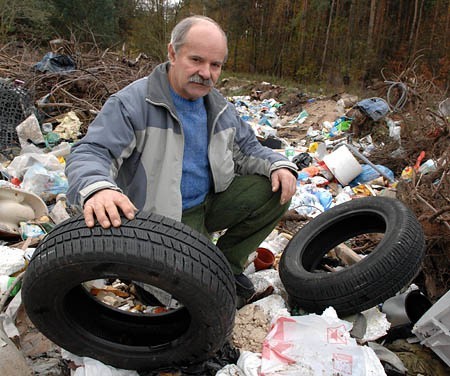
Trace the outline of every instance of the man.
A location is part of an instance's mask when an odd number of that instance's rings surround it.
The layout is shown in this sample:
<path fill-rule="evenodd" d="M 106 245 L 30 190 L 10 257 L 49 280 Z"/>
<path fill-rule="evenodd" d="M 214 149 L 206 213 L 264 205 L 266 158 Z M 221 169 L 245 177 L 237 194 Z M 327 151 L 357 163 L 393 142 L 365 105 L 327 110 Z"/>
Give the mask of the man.
<path fill-rule="evenodd" d="M 82 207 L 87 227 L 93 227 L 95 218 L 103 228 L 121 226 L 120 213 L 132 220 L 136 210 L 154 212 L 180 221 L 206 234 L 226 229 L 216 244 L 225 254 L 235 275 L 237 294 L 247 299 L 255 292 L 252 283 L 242 272 L 248 257 L 273 229 L 287 208 L 296 188 L 296 166 L 280 154 L 262 146 L 257 140 L 249 125 L 242 121 L 231 104 L 227 102 L 213 86 L 217 82 L 227 55 L 227 42 L 225 34 L 216 22 L 206 17 L 194 16 L 183 20 L 173 29 L 168 49 L 169 62 L 157 66 L 149 77 L 138 80 L 110 97 L 90 126 L 85 137 L 74 146 L 67 161 L 66 172 L 69 182 L 68 199 Z"/>

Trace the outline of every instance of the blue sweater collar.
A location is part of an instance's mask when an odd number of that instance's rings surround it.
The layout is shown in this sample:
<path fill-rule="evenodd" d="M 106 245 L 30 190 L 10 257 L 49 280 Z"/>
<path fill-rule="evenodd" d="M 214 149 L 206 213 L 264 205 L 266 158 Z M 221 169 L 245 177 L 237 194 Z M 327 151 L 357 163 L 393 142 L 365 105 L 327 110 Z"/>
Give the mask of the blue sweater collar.
<path fill-rule="evenodd" d="M 175 106 L 178 112 L 179 111 L 197 111 L 202 108 L 204 107 L 204 99 L 205 98 L 201 97 L 193 101 L 189 100 L 186 99 L 177 94 L 171 86 L 169 86 L 170 92 L 171 95 Z"/>

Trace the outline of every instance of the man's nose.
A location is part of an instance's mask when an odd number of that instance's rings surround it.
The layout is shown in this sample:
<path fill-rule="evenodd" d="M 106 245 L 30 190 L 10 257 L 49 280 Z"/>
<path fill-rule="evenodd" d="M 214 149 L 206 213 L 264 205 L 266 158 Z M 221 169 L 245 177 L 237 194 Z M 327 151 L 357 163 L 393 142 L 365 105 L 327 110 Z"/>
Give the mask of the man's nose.
<path fill-rule="evenodd" d="M 209 64 L 202 64 L 200 68 L 199 67 L 199 72 L 198 72 L 200 76 L 204 79 L 210 79 L 211 77 L 211 73 Z"/>

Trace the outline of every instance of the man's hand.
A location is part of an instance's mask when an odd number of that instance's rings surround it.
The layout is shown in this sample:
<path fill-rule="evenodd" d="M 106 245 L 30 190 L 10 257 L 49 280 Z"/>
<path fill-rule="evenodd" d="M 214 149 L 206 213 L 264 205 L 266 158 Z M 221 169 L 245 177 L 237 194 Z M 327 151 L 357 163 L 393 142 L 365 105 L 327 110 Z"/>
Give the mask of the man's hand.
<path fill-rule="evenodd" d="M 118 191 L 110 189 L 105 189 L 95 193 L 85 202 L 83 211 L 86 224 L 89 227 L 93 227 L 95 223 L 95 216 L 100 224 L 105 229 L 111 227 L 109 226 L 119 227 L 121 224 L 119 209 L 129 219 L 133 219 L 135 213 L 138 209 L 132 203 L 127 196 Z"/>
<path fill-rule="evenodd" d="M 278 191 L 281 186 L 281 195 L 280 204 L 283 205 L 289 201 L 296 192 L 296 178 L 290 170 L 286 168 L 283 168 L 276 170 L 271 174 L 272 190 L 274 192 Z"/>

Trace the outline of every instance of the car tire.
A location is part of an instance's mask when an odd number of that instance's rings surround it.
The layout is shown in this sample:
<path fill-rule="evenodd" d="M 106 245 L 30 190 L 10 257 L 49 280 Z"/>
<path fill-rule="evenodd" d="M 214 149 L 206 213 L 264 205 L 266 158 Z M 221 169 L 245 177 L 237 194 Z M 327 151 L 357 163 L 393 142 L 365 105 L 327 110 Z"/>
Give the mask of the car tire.
<path fill-rule="evenodd" d="M 91 228 L 87 227 L 82 216 L 76 216 L 55 227 L 39 245 L 35 251 L 25 274 L 22 286 L 22 298 L 27 314 L 38 330 L 59 346 L 77 355 L 90 357 L 118 368 L 140 370 L 149 370 L 198 362 L 213 356 L 228 340 L 233 327 L 236 308 L 236 297 L 234 279 L 231 269 L 223 254 L 208 238 L 184 224 L 159 215 L 138 213 L 134 220 L 123 219 L 120 228 L 103 229 L 98 224 Z M 92 296 L 80 283 L 87 281 L 112 278 L 137 281 L 162 289 L 174 297 L 181 304 L 181 308 L 160 314 L 130 313 L 108 306 Z"/>
<path fill-rule="evenodd" d="M 397 199 L 382 197 L 367 197 L 352 200 L 336 206 L 314 218 L 296 233 L 284 250 L 279 265 L 280 278 L 288 294 L 290 304 L 309 312 L 322 313 L 325 308 L 332 306 L 340 316 L 354 314 L 375 306 L 395 294 L 413 280 L 417 274 L 425 253 L 425 241 L 423 231 L 413 212 Z M 334 272 L 317 271 L 324 256 L 335 247 L 356 236 L 371 233 L 382 233 L 383 237 L 373 250 L 358 262 Z"/>

